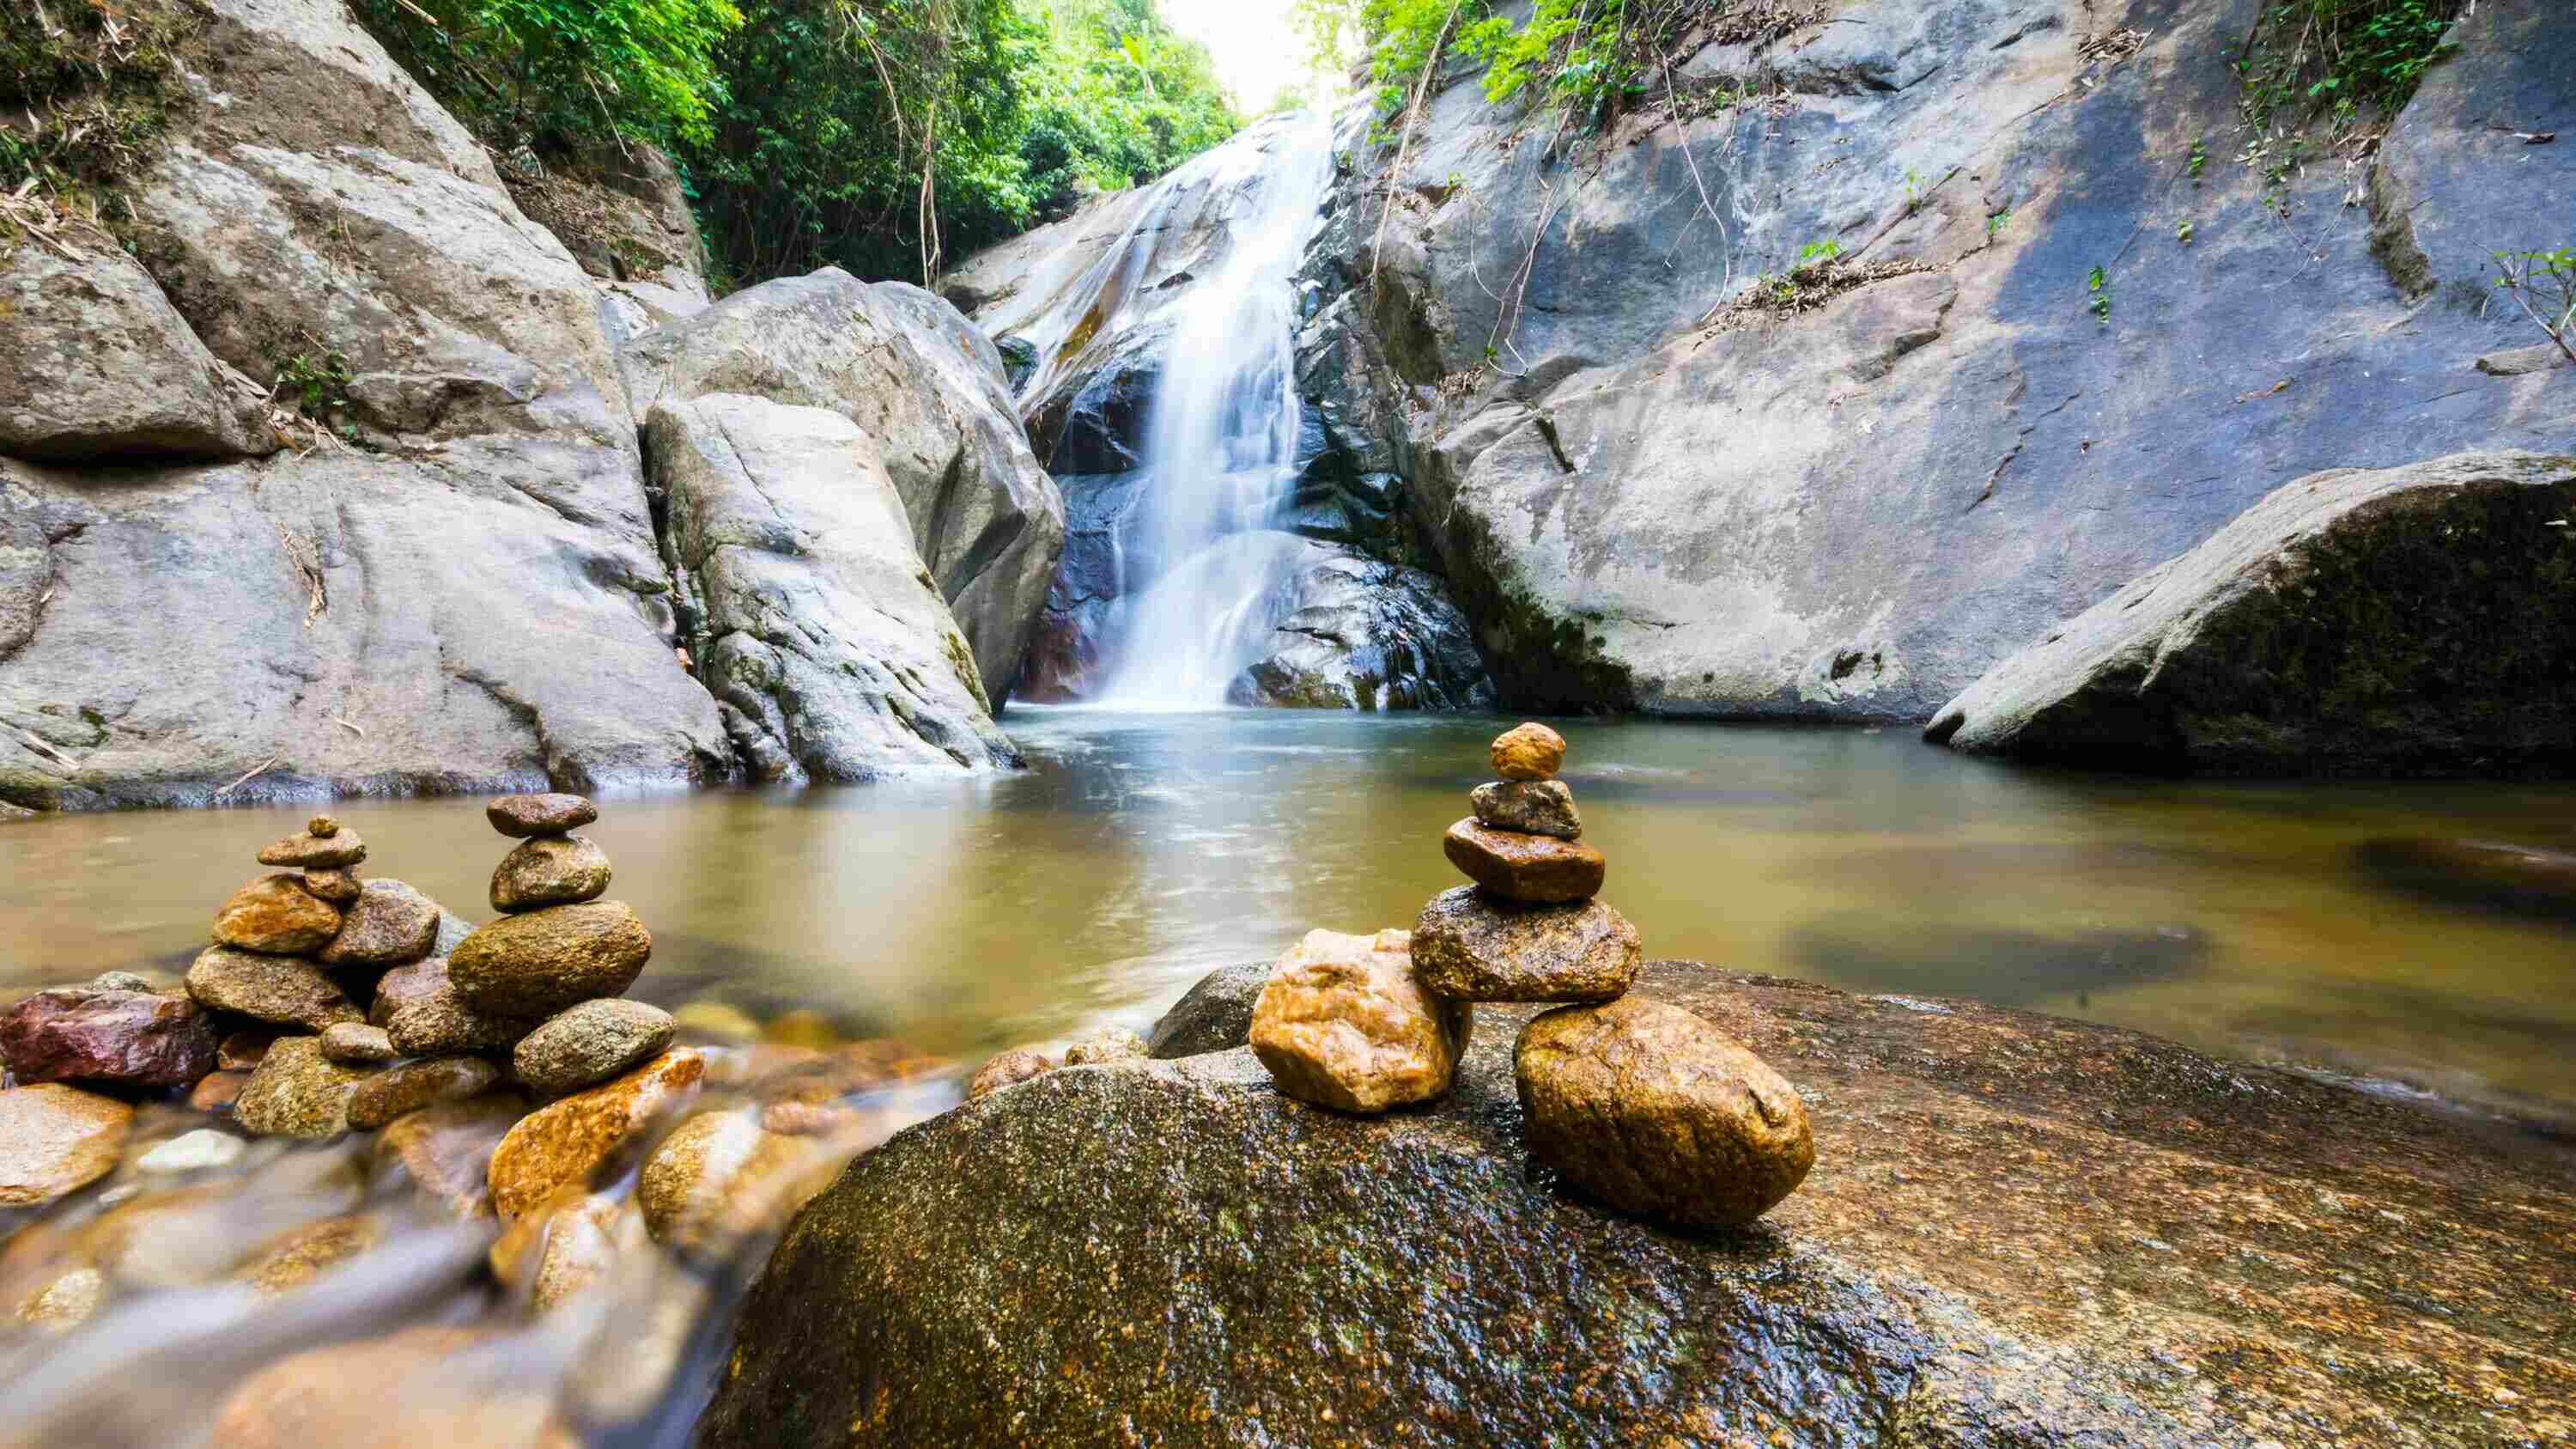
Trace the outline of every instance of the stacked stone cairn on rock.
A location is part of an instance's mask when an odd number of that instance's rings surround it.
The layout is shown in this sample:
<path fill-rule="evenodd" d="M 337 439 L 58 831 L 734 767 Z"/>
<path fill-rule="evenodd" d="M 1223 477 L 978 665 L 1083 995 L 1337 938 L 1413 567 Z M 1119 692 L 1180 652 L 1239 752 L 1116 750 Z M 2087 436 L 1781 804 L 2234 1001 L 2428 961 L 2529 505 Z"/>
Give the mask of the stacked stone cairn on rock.
<path fill-rule="evenodd" d="M 192 1274 L 237 1247 L 249 1253 L 230 1271 L 266 1292 L 285 1291 L 384 1240 L 390 1213 L 486 1223 L 493 1273 L 540 1311 L 612 1279 L 646 1293 L 666 1258 L 695 1263 L 730 1254 L 779 1225 L 849 1157 L 927 1109 L 883 1093 L 950 1067 L 888 1040 L 844 1042 L 818 1012 L 791 1009 L 762 1023 L 720 1002 L 694 1002 L 678 1016 L 624 996 L 648 963 L 653 940 L 633 909 L 603 897 L 613 874 L 604 851 L 576 831 L 599 816 L 581 796 L 544 793 L 491 800 L 485 817 L 515 843 L 490 878 L 495 920 L 474 928 L 402 881 L 358 877 L 368 850 L 355 831 L 324 815 L 258 854 L 268 871 L 232 893 L 179 989 L 125 971 L 28 995 L 0 1011 L 0 1209 L 43 1208 L 98 1184 L 105 1214 L 72 1209 L 16 1236 L 0 1314 L 56 1332 L 85 1320 L 125 1287 L 161 1281 L 122 1262 L 177 1234 Z M 323 1217 L 284 1228 L 274 1241 L 194 1242 L 221 1185 L 204 1179 L 246 1157 L 290 1174 Z M 413 1195 L 363 1204 L 366 1159 L 410 1182 Z M 319 1149 L 303 1159 L 252 1150 L 252 1137 L 303 1139 Z M 653 1353 L 684 1351 L 686 1314 Z"/>
<path fill-rule="evenodd" d="M 1572 791 L 1558 776 L 1566 741 L 1547 726 L 1525 722 L 1494 740 L 1490 760 L 1501 779 L 1473 789 L 1471 815 L 1448 828 L 1446 857 L 1475 883 L 1436 895 L 1410 931 L 1386 930 L 1368 938 L 1315 930 L 1281 957 L 1255 1004 L 1249 1044 L 1285 1095 L 1345 1112 L 1377 1113 L 1446 1094 L 1468 1045 L 1475 1003 L 1567 1003 L 1533 1018 L 1514 1045 L 1515 1075 L 1529 1153 L 1577 1188 L 1615 1209 L 1663 1222 L 1702 1227 L 1743 1226 L 1794 1191 L 1815 1160 L 1810 1128 L 1797 1091 L 1760 1059 L 1688 1010 L 1628 995 L 1642 964 L 1637 928 L 1596 896 L 1606 877 L 1606 857 L 1585 842 Z"/>

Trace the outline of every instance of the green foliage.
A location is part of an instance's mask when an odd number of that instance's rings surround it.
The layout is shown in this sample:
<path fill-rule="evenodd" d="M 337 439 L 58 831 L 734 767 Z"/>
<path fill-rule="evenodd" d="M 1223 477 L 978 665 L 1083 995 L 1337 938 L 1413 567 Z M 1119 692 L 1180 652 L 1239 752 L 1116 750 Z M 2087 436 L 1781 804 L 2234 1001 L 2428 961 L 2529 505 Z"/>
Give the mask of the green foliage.
<path fill-rule="evenodd" d="M 498 150 L 563 151 L 599 134 L 666 145 L 704 140 L 727 89 L 715 60 L 718 47 L 744 20 L 730 0 L 351 0 L 356 14 L 408 70 Z"/>
<path fill-rule="evenodd" d="M 2177 224 L 2175 234 L 2178 243 L 2187 247 L 2192 244 L 2195 228 L 2194 222 L 2186 218 Z"/>
<path fill-rule="evenodd" d="M 1801 268 L 1820 260 L 1831 260 L 1840 256 L 1842 249 L 1837 240 L 1827 239 L 1809 242 L 1801 248 L 1797 261 Z"/>
<path fill-rule="evenodd" d="M 1987 220 L 1987 229 L 1990 240 L 1995 238 L 2011 218 L 2012 213 L 2008 208 L 1991 214 Z"/>
<path fill-rule="evenodd" d="M 1041 144 L 1021 149 L 1029 164 L 1032 193 L 1041 206 L 1060 206 L 1072 200 L 1080 181 L 1108 191 L 1148 183 L 1188 158 L 1232 136 L 1239 123 L 1203 45 L 1172 30 L 1148 0 L 1050 0 L 1041 18 L 1044 42 L 1025 78 L 1029 86 L 1030 136 Z"/>
<path fill-rule="evenodd" d="M 1918 213 L 1923 201 L 1923 194 L 1920 177 L 1914 169 L 1909 168 L 1905 174 L 1903 183 L 1904 191 L 1904 206 L 1906 214 L 1910 216 Z"/>
<path fill-rule="evenodd" d="M 2191 144 L 2186 167 L 2187 175 L 2197 184 L 2207 161 L 2205 138 L 2195 137 Z"/>
<path fill-rule="evenodd" d="M 1593 116 L 1640 88 L 1637 58 L 1623 49 L 1625 0 L 1538 0 L 1528 24 L 1516 27 L 1507 17 L 1489 16 L 1462 30 L 1457 47 L 1464 56 L 1487 63 L 1483 86 L 1487 99 L 1498 102 L 1508 100 L 1534 81 L 1580 116 Z"/>
<path fill-rule="evenodd" d="M 2466 0 L 2285 0 L 2267 7 L 2232 63 L 2243 85 L 2242 114 L 2258 133 L 2270 133 L 2276 125 L 2328 116 L 2339 129 L 2371 116 L 2390 117 L 2410 98 L 2424 73 L 2444 51 L 2446 31 Z"/>
<path fill-rule="evenodd" d="M 2112 300 L 2110 287 L 2103 266 L 2097 265 L 2092 267 L 2087 278 L 2088 308 L 2096 317 L 2100 325 L 2107 326 L 2111 316 Z"/>
<path fill-rule="evenodd" d="M 2571 361 L 2576 363 L 2576 247 L 2561 247 L 2549 250 L 2502 250 L 2491 253 L 2500 270 L 2496 283 Z"/>

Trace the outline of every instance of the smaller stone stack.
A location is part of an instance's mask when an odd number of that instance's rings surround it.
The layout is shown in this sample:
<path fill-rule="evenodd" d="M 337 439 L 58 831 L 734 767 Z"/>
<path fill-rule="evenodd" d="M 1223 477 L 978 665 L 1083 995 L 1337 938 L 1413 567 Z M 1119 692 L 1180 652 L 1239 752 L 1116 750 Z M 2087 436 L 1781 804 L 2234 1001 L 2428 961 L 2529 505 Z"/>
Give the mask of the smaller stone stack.
<path fill-rule="evenodd" d="M 623 902 L 600 900 L 612 878 L 611 862 L 597 844 L 573 831 L 599 818 L 594 803 L 569 793 L 503 796 L 488 804 L 485 817 L 500 834 L 519 841 L 493 872 L 488 899 L 500 917 L 475 929 L 450 953 L 445 974 L 454 1009 L 486 1039 L 489 1049 L 510 1048 L 513 1072 L 521 1082 L 548 1094 L 563 1094 L 607 1080 L 661 1054 L 677 1030 L 668 1012 L 620 996 L 640 975 L 651 955 L 651 936 L 635 912 Z"/>
<path fill-rule="evenodd" d="M 321 1139 L 349 1129 L 351 1100 L 377 1064 L 395 1056 L 381 1033 L 368 1030 L 365 1007 L 386 975 L 433 957 L 443 914 L 431 899 L 398 879 L 361 880 L 355 872 L 368 855 L 364 840 L 330 816 L 314 816 L 303 831 L 260 850 L 258 863 L 282 869 L 246 884 L 219 908 L 212 932 L 214 944 L 194 960 L 185 980 L 188 994 L 209 1012 L 248 1020 L 223 1040 L 215 1072 L 198 1083 L 194 1099 L 213 1107 L 229 1097 L 236 1122 L 252 1132 Z"/>

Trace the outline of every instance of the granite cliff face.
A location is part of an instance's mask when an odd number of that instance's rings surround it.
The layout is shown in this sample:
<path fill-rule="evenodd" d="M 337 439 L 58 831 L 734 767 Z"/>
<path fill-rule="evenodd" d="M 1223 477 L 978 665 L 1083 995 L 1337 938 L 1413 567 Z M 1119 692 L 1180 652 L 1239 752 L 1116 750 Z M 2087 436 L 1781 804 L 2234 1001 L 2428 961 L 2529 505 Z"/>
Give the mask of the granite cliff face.
<path fill-rule="evenodd" d="M 216 0 L 178 12 L 171 52 L 183 101 L 120 189 L 131 220 L 121 233 L 67 223 L 0 239 L 0 804 L 48 810 L 444 791 L 669 785 L 777 772 L 744 754 L 687 650 L 702 628 L 675 607 L 662 495 L 649 484 L 628 357 L 683 358 L 702 388 L 838 410 L 871 435 L 808 499 L 892 474 L 906 526 L 870 535 L 881 572 L 936 581 L 897 655 L 947 661 L 960 616 L 973 656 L 926 700 L 842 697 L 835 706 L 918 723 L 909 746 L 873 763 L 833 751 L 832 775 L 1007 760 L 985 703 L 1009 683 L 1061 542 L 1061 505 L 1006 408 L 999 357 L 937 298 L 822 274 L 839 314 L 809 332 L 723 336 L 693 272 L 597 276 L 521 208 L 490 157 L 331 0 Z M 666 168 L 643 213 L 686 250 L 686 213 Z M 865 406 L 799 390 L 812 377 L 864 380 Z"/>
<path fill-rule="evenodd" d="M 2566 245 L 2576 178 L 2576 16 L 2539 0 L 2481 3 L 2386 134 L 2281 174 L 2237 159 L 2250 141 L 2229 59 L 2260 12 L 2256 0 L 1853 0 L 1780 13 L 1650 76 L 1657 102 L 1595 137 L 1531 102 L 1488 103 L 1476 68 L 1453 64 L 1434 87 L 1402 160 L 1363 104 L 1339 126 L 1339 180 L 1306 265 L 1297 376 L 1310 421 L 1306 495 L 1344 545 L 1433 572 L 1464 613 L 1503 702 L 1514 708 L 1920 722 L 2004 657 L 2213 533 L 2291 478 L 2330 468 L 2388 468 L 2474 448 L 2564 452 L 2576 434 L 2576 369 L 2551 365 L 2540 334 L 2490 286 L 2492 250 Z M 1059 472 L 1120 470 L 1121 423 L 1151 386 L 1145 341 L 1093 331 L 1083 355 L 1051 354 L 1037 431 L 1059 420 Z M 1105 203 L 1057 227 L 1047 243 L 1102 256 L 1136 218 Z M 1008 251 L 960 274 L 981 289 L 1030 255 Z M 1803 274 L 1793 303 L 1775 285 L 1825 242 L 1838 254 Z M 1012 326 L 1026 308 L 997 292 L 977 318 Z M 1175 285 L 1192 263 L 1179 255 L 1137 286 Z M 1175 223 L 1192 247 L 1208 247 L 1204 209 Z M 1069 562 L 1058 603 L 1098 592 Z"/>

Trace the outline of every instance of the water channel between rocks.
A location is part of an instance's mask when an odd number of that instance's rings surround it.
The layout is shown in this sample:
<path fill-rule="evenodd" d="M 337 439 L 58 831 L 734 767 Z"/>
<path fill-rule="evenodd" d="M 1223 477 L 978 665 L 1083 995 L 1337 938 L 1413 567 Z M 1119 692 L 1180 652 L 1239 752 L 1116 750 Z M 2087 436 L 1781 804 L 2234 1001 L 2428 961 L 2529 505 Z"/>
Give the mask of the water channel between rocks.
<path fill-rule="evenodd" d="M 2381 1078 L 2562 1128 L 2576 1120 L 2576 926 L 2413 893 L 2372 872 L 2367 841 L 2461 837 L 2576 850 L 2576 791 L 2562 785 L 2200 783 L 2061 775 L 1965 759 L 1921 745 L 1910 732 L 1575 721 L 1567 773 L 1611 870 L 1604 896 L 1639 924 L 1648 952 L 1910 996 L 1957 995 L 2135 1027 L 2215 1052 Z M 617 865 L 611 895 L 633 903 L 656 935 L 655 959 L 634 994 L 668 1005 L 713 997 L 767 1016 L 819 1009 L 846 1035 L 888 1035 L 959 1058 L 1108 1021 L 1141 1028 L 1206 969 L 1273 955 L 1307 929 L 1406 926 L 1429 895 L 1456 882 L 1437 845 L 1479 775 L 1489 718 L 1224 711 L 1162 714 L 1019 708 L 1007 720 L 1032 768 L 994 780 L 773 794 L 737 792 L 611 800 L 592 834 Z M 213 905 L 253 874 L 248 855 L 307 813 L 279 810 L 74 815 L 0 829 L 0 988 L 72 983 L 113 967 L 178 972 L 202 945 Z M 347 801 L 334 808 L 374 845 L 365 873 L 404 879 L 479 920 L 495 843 L 476 800 Z"/>

